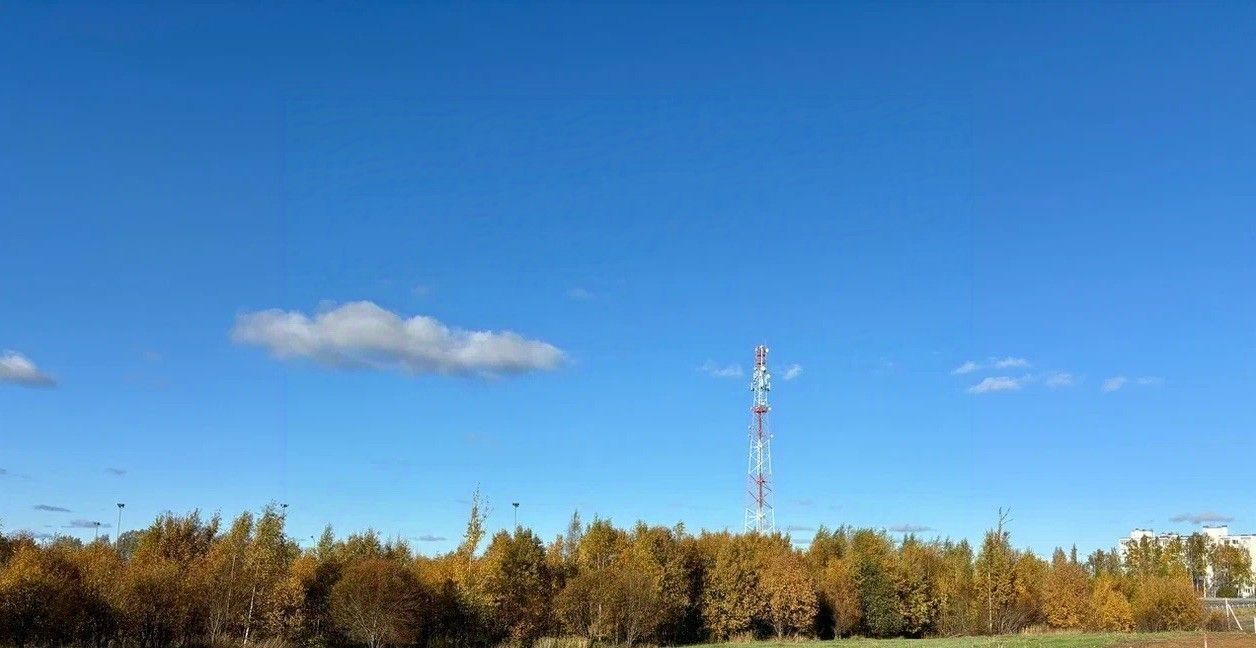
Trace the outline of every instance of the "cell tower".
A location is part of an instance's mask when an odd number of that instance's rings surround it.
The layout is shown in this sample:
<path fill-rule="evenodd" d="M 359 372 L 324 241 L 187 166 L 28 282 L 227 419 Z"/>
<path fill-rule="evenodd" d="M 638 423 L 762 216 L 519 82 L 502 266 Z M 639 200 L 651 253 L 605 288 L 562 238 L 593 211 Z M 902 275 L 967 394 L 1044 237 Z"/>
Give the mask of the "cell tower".
<path fill-rule="evenodd" d="M 755 363 L 750 388 L 752 395 L 752 415 L 749 431 L 750 444 L 748 478 L 748 494 L 744 525 L 745 530 L 766 533 L 775 533 L 774 511 L 770 502 L 771 490 L 771 435 L 768 424 L 770 380 L 767 364 L 768 347 L 761 345 L 755 348 Z"/>

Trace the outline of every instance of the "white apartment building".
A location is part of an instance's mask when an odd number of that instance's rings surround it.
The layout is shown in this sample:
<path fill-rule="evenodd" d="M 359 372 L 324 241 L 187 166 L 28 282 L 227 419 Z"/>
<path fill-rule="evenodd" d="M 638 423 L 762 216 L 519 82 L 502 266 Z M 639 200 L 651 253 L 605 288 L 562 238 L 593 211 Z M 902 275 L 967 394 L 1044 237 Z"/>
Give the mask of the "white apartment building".
<path fill-rule="evenodd" d="M 1245 549 L 1251 557 L 1254 568 L 1256 570 L 1256 534 L 1230 534 L 1228 526 L 1206 526 L 1202 526 L 1202 532 L 1212 543 L 1229 545 Z M 1172 532 L 1158 533 L 1148 529 L 1133 529 L 1127 538 L 1118 539 L 1118 550 L 1123 559 L 1128 544 L 1137 543 L 1144 538 L 1150 538 L 1162 546 L 1168 545 L 1174 539 L 1185 541 L 1187 536 Z M 1256 585 L 1249 585 L 1240 592 L 1240 596 L 1247 598 L 1256 597 Z M 1208 578 L 1211 578 L 1211 567 L 1208 571 Z"/>

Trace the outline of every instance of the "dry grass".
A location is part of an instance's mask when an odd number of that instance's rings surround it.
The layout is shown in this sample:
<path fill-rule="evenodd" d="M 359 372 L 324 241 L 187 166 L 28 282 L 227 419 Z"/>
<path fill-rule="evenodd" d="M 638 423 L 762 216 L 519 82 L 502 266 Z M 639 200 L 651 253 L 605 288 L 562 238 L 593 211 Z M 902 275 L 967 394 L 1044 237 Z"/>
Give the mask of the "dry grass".
<path fill-rule="evenodd" d="M 999 636 L 963 637 L 918 639 L 873 639 L 855 638 L 832 641 L 803 640 L 782 642 L 769 641 L 753 643 L 753 648 L 1058 648 L 1204 648 L 1204 632 L 1144 633 L 1110 633 L 1042 632 Z M 1208 633 L 1208 648 L 1256 648 L 1256 635 L 1232 633 Z M 698 648 L 726 648 L 734 644 L 706 644 Z M 736 648 L 744 648 L 747 644 L 739 643 Z"/>

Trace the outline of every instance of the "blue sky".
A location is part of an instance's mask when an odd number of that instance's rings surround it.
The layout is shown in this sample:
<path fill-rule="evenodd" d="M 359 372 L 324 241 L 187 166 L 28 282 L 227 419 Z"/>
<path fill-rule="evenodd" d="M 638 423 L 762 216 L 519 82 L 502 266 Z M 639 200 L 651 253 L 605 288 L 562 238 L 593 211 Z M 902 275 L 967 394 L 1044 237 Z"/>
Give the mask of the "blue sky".
<path fill-rule="evenodd" d="M 292 534 L 304 539 L 330 521 L 341 533 L 371 526 L 433 552 L 452 548 L 477 485 L 492 504 L 492 525 L 510 525 L 510 501 L 521 501 L 520 520 L 552 536 L 572 513 L 710 528 L 741 526 L 752 347 L 772 347 L 777 523 L 806 538 L 817 524 L 930 528 L 925 534 L 975 538 L 1009 506 L 1015 541 L 1043 552 L 1060 543 L 1099 548 L 1136 526 L 1189 529 L 1182 517 L 1230 519 L 1237 530 L 1253 531 L 1256 194 L 1256 10 L 1245 4 L 883 4 L 449 5 L 292 8 L 10 3 L 2 9 L 0 124 L 0 515 L 5 529 L 92 535 L 73 521 L 114 522 L 114 502 L 127 502 L 125 528 L 168 509 L 234 512 L 287 501 Z"/>

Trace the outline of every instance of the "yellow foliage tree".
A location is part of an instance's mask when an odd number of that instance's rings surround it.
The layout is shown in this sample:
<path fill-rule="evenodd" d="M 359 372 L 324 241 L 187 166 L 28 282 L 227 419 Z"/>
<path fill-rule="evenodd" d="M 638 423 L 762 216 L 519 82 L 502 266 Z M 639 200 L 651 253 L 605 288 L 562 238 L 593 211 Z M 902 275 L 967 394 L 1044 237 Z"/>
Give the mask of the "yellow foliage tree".
<path fill-rule="evenodd" d="M 1116 588 L 1112 576 L 1102 575 L 1095 580 L 1090 597 L 1088 627 L 1093 630 L 1113 632 L 1127 632 L 1133 630 L 1134 620 L 1131 604 L 1123 593 Z"/>
<path fill-rule="evenodd" d="M 1050 569 L 1047 573 L 1042 587 L 1043 613 L 1048 626 L 1060 629 L 1075 629 L 1083 627 L 1089 617 L 1090 596 L 1088 584 L 1089 577 L 1084 568 L 1067 557 L 1061 549 L 1056 549 Z"/>
<path fill-rule="evenodd" d="M 770 553 L 764 562 L 760 585 L 766 597 L 766 616 L 778 639 L 798 634 L 810 628 L 814 622 L 817 611 L 817 600 L 814 584 L 800 556 L 789 550 Z"/>
<path fill-rule="evenodd" d="M 1189 579 L 1185 576 L 1177 578 L 1154 576 L 1144 579 L 1139 585 L 1132 603 L 1134 620 L 1139 630 L 1148 631 L 1193 630 L 1200 628 L 1205 616 L 1202 604 Z"/>
<path fill-rule="evenodd" d="M 860 604 L 859 591 L 848 558 L 834 558 L 829 561 L 821 575 L 819 589 L 822 597 L 832 611 L 834 624 L 833 631 L 835 638 L 853 633 L 862 619 L 862 608 Z"/>

